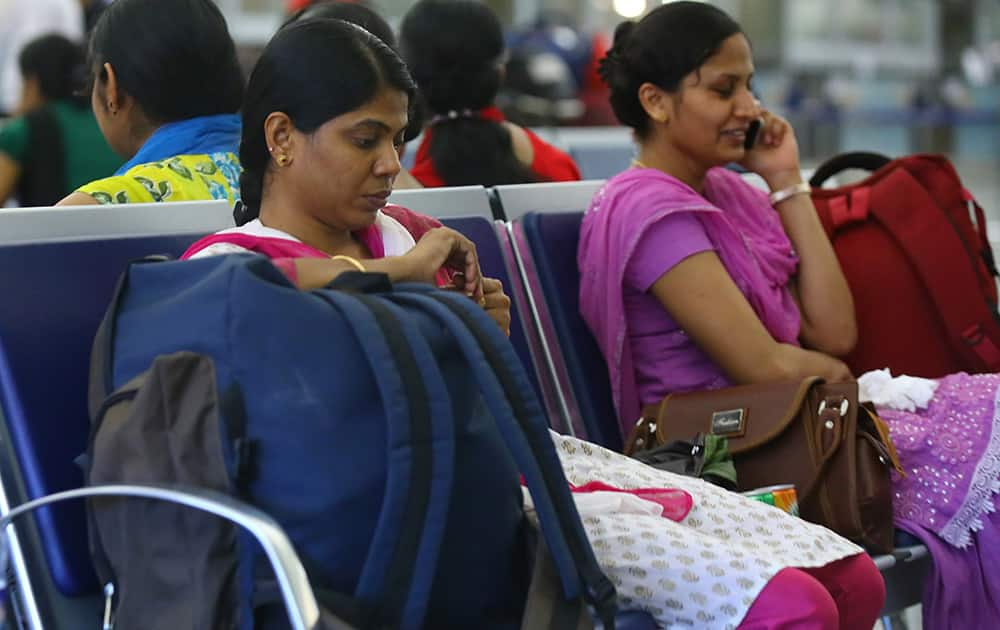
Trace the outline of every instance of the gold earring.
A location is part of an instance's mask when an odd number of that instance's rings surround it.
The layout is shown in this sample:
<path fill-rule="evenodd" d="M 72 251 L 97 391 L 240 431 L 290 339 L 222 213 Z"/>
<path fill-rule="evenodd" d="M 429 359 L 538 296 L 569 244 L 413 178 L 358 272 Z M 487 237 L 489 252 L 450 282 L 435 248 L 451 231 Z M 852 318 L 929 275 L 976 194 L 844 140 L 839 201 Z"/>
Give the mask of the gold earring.
<path fill-rule="evenodd" d="M 277 164 L 281 167 L 287 166 L 290 161 L 290 157 L 285 154 L 279 154 L 276 158 Z"/>

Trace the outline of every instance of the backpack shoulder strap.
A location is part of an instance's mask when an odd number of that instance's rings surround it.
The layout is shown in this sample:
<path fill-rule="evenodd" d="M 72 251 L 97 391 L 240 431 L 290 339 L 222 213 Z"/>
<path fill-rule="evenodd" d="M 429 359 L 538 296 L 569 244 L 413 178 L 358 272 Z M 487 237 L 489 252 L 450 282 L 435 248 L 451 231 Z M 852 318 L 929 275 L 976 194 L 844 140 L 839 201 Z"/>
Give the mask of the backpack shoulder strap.
<path fill-rule="evenodd" d="M 359 272 L 349 286 L 336 282 L 339 290 L 322 290 L 311 293 L 328 303 L 342 315 L 360 341 L 381 392 L 388 426 L 388 445 L 386 493 L 383 509 L 356 591 L 358 598 L 368 602 L 378 602 L 372 621 L 374 627 L 419 628 L 424 617 L 443 537 L 454 474 L 454 429 L 448 392 L 430 349 L 420 333 L 399 308 L 378 296 L 352 291 L 379 289 L 381 283 L 372 284 Z M 392 456 L 405 450 L 409 451 L 406 457 Z"/>
<path fill-rule="evenodd" d="M 465 297 L 419 285 L 407 285 L 408 290 L 395 292 L 392 299 L 418 308 L 434 317 L 451 332 L 465 355 L 510 452 L 519 467 L 533 498 L 547 547 L 559 572 L 565 596 L 571 598 L 583 595 L 592 604 L 608 630 L 612 630 L 617 606 L 614 586 L 601 570 L 586 535 L 549 433 L 546 418 L 523 369 L 515 369 L 520 363 L 508 340 L 484 311 Z"/>

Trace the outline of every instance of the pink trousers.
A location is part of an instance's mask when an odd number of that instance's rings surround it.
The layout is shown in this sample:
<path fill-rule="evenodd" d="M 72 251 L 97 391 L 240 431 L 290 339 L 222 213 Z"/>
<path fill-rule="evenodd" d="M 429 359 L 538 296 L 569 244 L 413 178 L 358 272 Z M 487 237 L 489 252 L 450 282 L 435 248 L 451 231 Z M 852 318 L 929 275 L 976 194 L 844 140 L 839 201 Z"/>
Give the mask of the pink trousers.
<path fill-rule="evenodd" d="M 817 568 L 807 569 L 786 568 L 776 574 L 758 595 L 738 628 L 742 630 L 870 630 L 877 620 L 885 599 L 885 585 L 882 577 L 868 554 L 858 554 Z"/>

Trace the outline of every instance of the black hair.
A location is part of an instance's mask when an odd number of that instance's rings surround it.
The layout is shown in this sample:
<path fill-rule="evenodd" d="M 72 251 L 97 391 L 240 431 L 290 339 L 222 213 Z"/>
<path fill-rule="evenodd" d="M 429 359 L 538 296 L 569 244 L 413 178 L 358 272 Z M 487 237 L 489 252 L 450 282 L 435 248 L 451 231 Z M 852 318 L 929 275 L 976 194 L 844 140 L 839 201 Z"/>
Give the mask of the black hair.
<path fill-rule="evenodd" d="M 410 102 L 415 99 L 416 87 L 403 61 L 388 45 L 365 29 L 344 21 L 324 18 L 310 18 L 296 21 L 281 29 L 266 46 L 251 73 L 243 110 L 240 158 L 243 170 L 240 180 L 242 202 L 233 213 L 238 226 L 257 218 L 263 193 L 264 178 L 271 162 L 264 132 L 265 119 L 273 112 L 285 112 L 299 131 L 309 134 L 333 118 L 355 110 L 368 103 L 385 85 L 405 92 Z"/>
<path fill-rule="evenodd" d="M 379 14 L 374 8 L 362 3 L 343 0 L 323 0 L 313 3 L 295 13 L 283 23 L 283 27 L 301 19 L 318 18 L 325 18 L 338 19 L 355 24 L 367 30 L 392 48 L 397 49 L 396 39 L 391 27 Z"/>
<path fill-rule="evenodd" d="M 370 5 L 342 0 L 322 0 L 313 3 L 295 13 L 283 24 L 283 28 L 302 19 L 319 18 L 339 19 L 360 26 L 374 35 L 398 53 L 397 41 L 391 27 Z M 423 110 L 418 99 L 414 98 L 410 104 L 409 122 L 404 135 L 404 143 L 418 136 L 421 131 L 424 119 Z"/>
<path fill-rule="evenodd" d="M 615 114 L 621 123 L 633 128 L 640 139 L 646 136 L 649 126 L 649 119 L 639 100 L 638 91 L 642 83 L 651 83 L 669 92 L 677 92 L 683 78 L 703 65 L 705 61 L 718 52 L 725 39 L 743 32 L 739 24 L 723 11 L 704 2 L 682 1 L 668 3 L 653 10 L 638 22 L 624 21 L 616 28 L 613 46 L 600 63 L 600 75 L 611 90 L 610 103 Z"/>
<path fill-rule="evenodd" d="M 468 114 L 492 105 L 500 88 L 503 74 L 500 66 L 504 52 L 504 39 L 501 25 L 495 14 L 485 5 L 473 0 L 421 0 L 405 15 L 400 31 L 401 49 L 419 87 L 422 102 L 429 114 L 439 117 L 430 139 L 429 154 L 435 170 L 447 185 L 494 185 L 535 181 L 537 177 L 515 156 L 510 132 L 502 124 Z"/>
<path fill-rule="evenodd" d="M 244 80 L 224 17 L 213 0 L 117 0 L 103 10 L 90 39 L 89 62 L 96 79 L 105 82 L 108 76 L 102 65 L 109 62 L 114 70 L 119 87 L 139 104 L 142 111 L 151 122 L 164 123 L 207 115 L 237 112 L 242 104 Z"/>
<path fill-rule="evenodd" d="M 72 100 L 78 104 L 87 102 L 80 98 L 79 91 L 85 79 L 85 52 L 81 46 L 60 35 L 50 34 L 35 38 L 23 47 L 18 58 L 20 72 L 25 79 L 32 78 L 37 80 L 42 97 L 48 101 L 61 100 Z"/>

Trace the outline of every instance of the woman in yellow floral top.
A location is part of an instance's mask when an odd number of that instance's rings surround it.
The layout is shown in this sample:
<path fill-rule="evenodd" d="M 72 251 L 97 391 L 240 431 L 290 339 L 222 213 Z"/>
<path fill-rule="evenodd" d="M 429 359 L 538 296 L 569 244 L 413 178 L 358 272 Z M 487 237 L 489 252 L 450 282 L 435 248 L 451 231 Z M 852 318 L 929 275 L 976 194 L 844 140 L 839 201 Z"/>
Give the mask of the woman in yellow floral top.
<path fill-rule="evenodd" d="M 117 0 L 104 11 L 92 34 L 89 51 L 93 77 L 91 104 L 103 134 L 114 151 L 129 159 L 113 176 L 90 182 L 63 199 L 58 205 L 72 205 L 225 199 L 233 205 L 239 198 L 240 165 L 237 157 L 240 134 L 239 110 L 243 96 L 243 80 L 232 40 L 221 12 L 212 0 Z"/>

